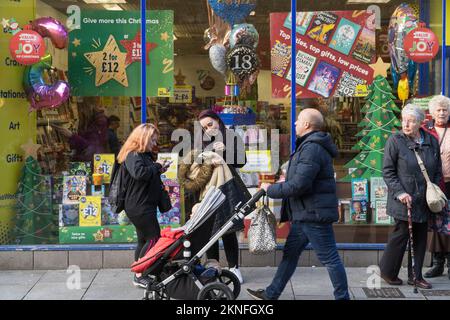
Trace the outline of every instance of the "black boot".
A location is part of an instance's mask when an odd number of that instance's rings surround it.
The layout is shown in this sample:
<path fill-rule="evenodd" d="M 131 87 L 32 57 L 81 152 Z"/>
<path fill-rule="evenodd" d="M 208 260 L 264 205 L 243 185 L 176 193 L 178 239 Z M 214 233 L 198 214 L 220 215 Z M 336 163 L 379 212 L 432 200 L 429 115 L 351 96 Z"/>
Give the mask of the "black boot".
<path fill-rule="evenodd" d="M 426 278 L 431 278 L 438 277 L 442 275 L 444 270 L 445 254 L 443 253 L 437 252 L 439 253 L 433 253 L 433 268 L 426 272 L 424 276 Z"/>

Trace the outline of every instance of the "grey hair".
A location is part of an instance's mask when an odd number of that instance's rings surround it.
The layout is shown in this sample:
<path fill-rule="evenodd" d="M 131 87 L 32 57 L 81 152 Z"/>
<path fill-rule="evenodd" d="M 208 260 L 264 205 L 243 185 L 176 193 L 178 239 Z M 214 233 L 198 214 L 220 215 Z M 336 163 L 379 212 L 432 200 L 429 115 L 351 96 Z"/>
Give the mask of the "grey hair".
<path fill-rule="evenodd" d="M 429 111 L 432 115 L 439 106 L 447 107 L 448 112 L 450 112 L 450 100 L 449 98 L 442 95 L 436 95 L 438 96 L 434 96 L 429 102 Z"/>
<path fill-rule="evenodd" d="M 403 109 L 401 113 L 402 117 L 406 115 L 410 115 L 414 116 L 419 123 L 423 122 L 425 118 L 425 115 L 423 111 L 419 106 L 412 104 L 407 104 Z"/>

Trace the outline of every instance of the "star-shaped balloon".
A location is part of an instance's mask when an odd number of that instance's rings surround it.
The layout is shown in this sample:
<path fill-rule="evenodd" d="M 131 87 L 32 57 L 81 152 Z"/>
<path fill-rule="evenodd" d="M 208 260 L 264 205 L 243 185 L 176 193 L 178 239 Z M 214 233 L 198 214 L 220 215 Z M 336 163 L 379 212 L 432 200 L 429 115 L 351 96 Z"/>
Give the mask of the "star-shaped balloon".
<path fill-rule="evenodd" d="M 142 32 L 138 31 L 135 36 L 132 40 L 120 40 L 121 45 L 125 48 L 127 52 L 126 61 L 127 65 L 128 65 L 134 62 L 141 61 L 142 59 L 141 33 Z M 146 65 L 150 65 L 149 55 L 150 51 L 157 47 L 157 43 L 152 43 L 146 42 Z"/>
<path fill-rule="evenodd" d="M 84 54 L 85 58 L 96 68 L 95 86 L 98 87 L 112 79 L 113 79 L 125 87 L 128 87 L 128 80 L 126 70 L 128 66 L 126 62 L 126 53 L 121 52 L 113 35 L 110 35 L 105 46 L 104 46 L 103 50 Z"/>

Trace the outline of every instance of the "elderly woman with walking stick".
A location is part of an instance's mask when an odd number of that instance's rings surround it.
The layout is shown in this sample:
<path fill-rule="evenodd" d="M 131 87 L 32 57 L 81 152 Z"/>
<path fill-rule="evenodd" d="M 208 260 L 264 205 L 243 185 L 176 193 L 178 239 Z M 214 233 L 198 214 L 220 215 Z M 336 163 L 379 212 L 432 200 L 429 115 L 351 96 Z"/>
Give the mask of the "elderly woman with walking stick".
<path fill-rule="evenodd" d="M 439 141 L 443 175 L 440 185 L 441 189 L 445 192 L 448 199 L 450 199 L 450 130 L 447 129 L 450 127 L 449 115 L 450 117 L 450 98 L 440 95 L 432 98 L 429 103 L 429 111 L 433 119 L 425 124 L 423 128 L 435 137 Z M 444 264 L 447 259 L 448 277 L 450 280 L 450 236 L 433 231 L 429 243 L 428 250 L 433 254 L 433 267 L 423 276 L 426 278 L 432 278 L 441 276 L 444 271 Z"/>
<path fill-rule="evenodd" d="M 424 289 L 431 289 L 432 285 L 423 279 L 422 270 L 427 244 L 428 218 L 432 213 L 428 207 L 426 199 L 426 180 L 420 168 L 415 150 L 423 162 L 431 182 L 439 184 L 442 176 L 439 143 L 436 138 L 421 128 L 421 124 L 425 117 L 423 111 L 417 106 L 408 103 L 402 111 L 402 131 L 391 135 L 386 144 L 384 152 L 383 177 L 388 187 L 387 213 L 395 219 L 395 227 L 390 237 L 382 258 L 380 262 L 381 277 L 391 285 L 402 285 L 403 281 L 398 277 L 405 251 L 409 241 L 408 260 L 408 284 Z"/>

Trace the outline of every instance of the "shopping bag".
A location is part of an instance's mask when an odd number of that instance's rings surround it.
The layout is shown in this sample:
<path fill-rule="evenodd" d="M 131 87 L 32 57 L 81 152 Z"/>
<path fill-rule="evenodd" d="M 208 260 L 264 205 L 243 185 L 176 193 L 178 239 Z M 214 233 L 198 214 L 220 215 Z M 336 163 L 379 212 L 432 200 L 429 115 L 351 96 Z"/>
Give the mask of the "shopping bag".
<path fill-rule="evenodd" d="M 255 213 L 253 218 L 252 218 L 248 233 L 249 248 L 249 252 L 256 255 L 262 255 L 270 253 L 276 249 L 276 220 L 275 216 L 270 209 L 268 205 L 268 197 L 267 202 L 263 200 L 263 204 L 261 208 Z"/>

